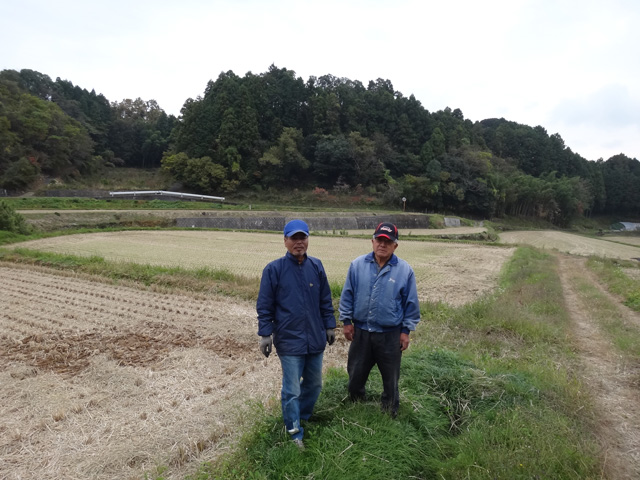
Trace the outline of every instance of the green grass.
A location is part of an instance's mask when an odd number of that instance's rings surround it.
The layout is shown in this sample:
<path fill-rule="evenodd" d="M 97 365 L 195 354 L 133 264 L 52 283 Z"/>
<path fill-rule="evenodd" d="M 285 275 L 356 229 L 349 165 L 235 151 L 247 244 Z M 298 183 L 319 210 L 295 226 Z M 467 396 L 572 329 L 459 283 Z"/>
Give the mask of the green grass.
<path fill-rule="evenodd" d="M 640 280 L 632 278 L 624 273 L 623 268 L 636 268 L 638 265 L 629 262 L 612 259 L 607 259 L 592 257 L 587 261 L 587 266 L 596 274 L 612 293 L 622 296 L 624 299 L 624 304 L 635 311 L 640 311 Z"/>
<path fill-rule="evenodd" d="M 620 316 L 618 307 L 610 301 L 610 299 L 589 282 L 578 279 L 578 290 L 589 309 L 590 315 L 596 319 L 621 354 L 625 355 L 632 359 L 634 359 L 640 356 L 640 330 L 637 326 L 631 325 L 624 321 Z"/>
<path fill-rule="evenodd" d="M 3 230 L 0 230 L 0 245 L 15 243 L 32 239 L 35 238 L 31 235 L 24 235 Z"/>
<path fill-rule="evenodd" d="M 590 429 L 590 404 L 571 369 L 574 359 L 567 337 L 568 319 L 562 304 L 562 295 L 553 257 L 528 249 L 518 249 L 512 261 L 505 267 L 499 292 L 492 297 L 462 308 L 452 308 L 442 304 L 423 304 L 423 319 L 403 360 L 400 385 L 402 406 L 395 421 L 381 412 L 378 399 L 382 389 L 380 376 L 375 368 L 368 383 L 369 401 L 352 404 L 346 397 L 347 376 L 343 368 L 328 371 L 313 420 L 305 426 L 306 450 L 300 453 L 288 439 L 278 407 L 256 410 L 254 428 L 248 431 L 237 448 L 215 464 L 205 464 L 191 479 L 308 479 L 312 478 L 369 479 L 443 478 L 452 479 L 516 479 L 549 478 L 578 479 L 599 477 L 600 469 L 595 438 Z"/>

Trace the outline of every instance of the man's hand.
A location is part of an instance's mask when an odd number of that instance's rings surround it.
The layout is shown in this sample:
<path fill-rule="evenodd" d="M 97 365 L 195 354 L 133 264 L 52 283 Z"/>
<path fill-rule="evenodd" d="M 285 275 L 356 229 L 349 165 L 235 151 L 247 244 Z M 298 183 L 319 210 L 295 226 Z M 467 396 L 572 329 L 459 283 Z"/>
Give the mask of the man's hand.
<path fill-rule="evenodd" d="M 272 349 L 272 337 L 270 336 L 262 336 L 260 342 L 260 351 L 266 356 L 264 357 L 269 357 L 270 354 Z"/>
<path fill-rule="evenodd" d="M 400 336 L 400 343 L 401 351 L 403 351 L 407 349 L 409 345 L 410 341 L 409 339 L 409 335 L 405 333 L 401 333 Z"/>
<path fill-rule="evenodd" d="M 354 328 L 352 324 L 350 325 L 344 325 L 343 330 L 344 335 L 345 337 L 348 341 L 352 341 L 353 340 Z"/>
<path fill-rule="evenodd" d="M 335 341 L 335 330 L 333 329 L 327 329 L 326 332 L 327 343 L 330 345 L 332 345 Z"/>

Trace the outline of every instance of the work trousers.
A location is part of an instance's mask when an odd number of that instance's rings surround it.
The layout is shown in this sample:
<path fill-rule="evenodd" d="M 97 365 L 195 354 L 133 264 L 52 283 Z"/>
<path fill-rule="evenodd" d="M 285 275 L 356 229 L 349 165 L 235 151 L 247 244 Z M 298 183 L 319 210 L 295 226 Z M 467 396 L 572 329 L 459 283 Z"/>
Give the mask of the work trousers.
<path fill-rule="evenodd" d="M 349 377 L 348 390 L 352 400 L 360 400 L 365 398 L 365 386 L 372 368 L 376 364 L 383 380 L 383 392 L 381 396 L 382 408 L 395 416 L 399 406 L 399 392 L 398 385 L 402 353 L 400 342 L 400 329 L 385 333 L 372 332 L 354 327 L 354 335 L 349 350 L 347 368 Z"/>

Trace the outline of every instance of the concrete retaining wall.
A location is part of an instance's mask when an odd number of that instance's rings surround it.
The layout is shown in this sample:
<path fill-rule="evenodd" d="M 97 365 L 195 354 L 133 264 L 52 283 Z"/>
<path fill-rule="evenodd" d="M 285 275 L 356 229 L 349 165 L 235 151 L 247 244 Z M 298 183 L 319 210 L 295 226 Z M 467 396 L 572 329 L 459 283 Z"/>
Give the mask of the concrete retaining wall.
<path fill-rule="evenodd" d="M 300 218 L 308 224 L 311 231 L 352 230 L 374 230 L 377 225 L 382 222 L 390 222 L 395 224 L 400 230 L 410 228 L 428 228 L 428 217 L 424 215 L 415 216 L 411 215 L 381 215 L 381 216 L 305 217 L 204 217 L 176 218 L 177 227 L 190 228 L 213 228 L 239 230 L 257 230 L 282 231 L 286 223 L 294 218 Z"/>

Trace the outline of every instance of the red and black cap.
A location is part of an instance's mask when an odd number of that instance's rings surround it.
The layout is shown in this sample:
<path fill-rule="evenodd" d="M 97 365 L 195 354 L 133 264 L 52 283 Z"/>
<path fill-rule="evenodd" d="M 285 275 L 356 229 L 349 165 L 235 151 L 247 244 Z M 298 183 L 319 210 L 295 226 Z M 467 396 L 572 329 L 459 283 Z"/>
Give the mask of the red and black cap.
<path fill-rule="evenodd" d="M 378 225 L 374 233 L 374 238 L 383 237 L 387 238 L 392 241 L 397 242 L 398 238 L 398 230 L 396 226 L 391 223 L 383 222 Z"/>

